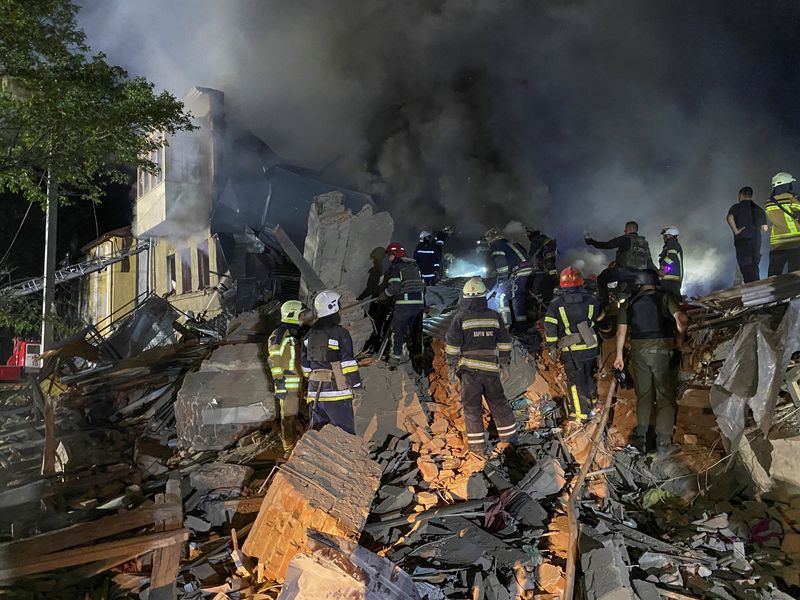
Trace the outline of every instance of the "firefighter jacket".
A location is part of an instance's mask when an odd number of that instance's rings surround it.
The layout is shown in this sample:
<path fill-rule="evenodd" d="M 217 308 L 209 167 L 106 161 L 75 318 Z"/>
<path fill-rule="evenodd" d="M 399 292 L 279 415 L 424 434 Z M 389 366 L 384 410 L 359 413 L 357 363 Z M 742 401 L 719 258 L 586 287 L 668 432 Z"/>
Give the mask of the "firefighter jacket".
<path fill-rule="evenodd" d="M 508 366 L 512 348 L 511 339 L 498 313 L 488 308 L 485 298 L 471 300 L 463 309 L 458 311 L 446 335 L 446 352 L 449 364 L 458 371 L 465 369 L 476 372 L 500 373 L 500 365 Z"/>
<path fill-rule="evenodd" d="M 655 289 L 637 293 L 628 304 L 627 309 L 619 312 L 618 323 L 622 325 L 628 325 L 631 340 L 658 339 L 667 339 L 675 337 L 677 330 L 674 314 L 681 309 L 677 298 L 664 290 Z"/>
<path fill-rule="evenodd" d="M 441 247 L 432 241 L 422 241 L 417 244 L 413 257 L 418 266 L 419 270 L 426 285 L 433 285 L 437 280 L 441 272 L 442 252 Z"/>
<path fill-rule="evenodd" d="M 681 246 L 676 237 L 671 237 L 666 240 L 659 256 L 659 268 L 662 273 L 661 280 L 666 281 L 682 282 L 684 274 L 683 261 L 683 251 Z"/>
<path fill-rule="evenodd" d="M 507 279 L 514 268 L 521 263 L 526 260 L 526 252 L 522 247 L 503 238 L 500 238 L 490 243 L 490 250 L 496 273 L 498 278 L 503 279 Z"/>
<path fill-rule="evenodd" d="M 343 400 L 351 400 L 353 396 L 353 389 L 361 387 L 361 380 L 358 364 L 354 355 L 352 339 L 347 330 L 339 324 L 339 314 L 319 319 L 312 327 L 304 339 L 301 348 L 301 361 L 303 374 L 308 380 L 307 402 L 313 402 L 319 393 L 318 401 L 323 402 Z"/>
<path fill-rule="evenodd" d="M 557 275 L 556 264 L 557 244 L 555 240 L 540 232 L 535 232 L 529 236 L 531 244 L 529 254 L 531 265 L 538 271 L 547 272 L 552 275 Z"/>
<path fill-rule="evenodd" d="M 275 395 L 296 395 L 300 393 L 302 378 L 302 372 L 300 360 L 300 352 L 298 351 L 299 341 L 297 337 L 300 327 L 296 325 L 282 323 L 270 336 L 268 340 L 268 361 L 275 386 Z"/>
<path fill-rule="evenodd" d="M 562 289 L 560 293 L 554 297 L 549 306 L 544 320 L 545 336 L 547 344 L 557 344 L 562 352 L 570 352 L 575 359 L 586 359 L 596 357 L 599 353 L 599 345 L 597 336 L 594 330 L 595 323 L 600 317 L 601 310 L 598 297 L 588 291 L 583 287 L 579 287 Z"/>
<path fill-rule="evenodd" d="M 406 257 L 395 259 L 391 264 L 387 276 L 386 296 L 394 299 L 394 306 L 413 305 L 424 306 L 424 291 L 425 287 L 419 267 L 415 261 Z"/>
<path fill-rule="evenodd" d="M 772 226 L 770 233 L 770 249 L 791 249 L 800 247 L 800 200 L 792 191 L 772 196 L 765 205 L 766 214 Z"/>

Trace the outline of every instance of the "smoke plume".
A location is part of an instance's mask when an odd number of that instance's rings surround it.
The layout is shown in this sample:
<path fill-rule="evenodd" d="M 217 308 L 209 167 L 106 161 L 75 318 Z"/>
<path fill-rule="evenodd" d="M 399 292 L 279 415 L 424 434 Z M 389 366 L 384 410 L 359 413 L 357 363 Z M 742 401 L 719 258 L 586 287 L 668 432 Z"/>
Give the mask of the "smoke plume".
<path fill-rule="evenodd" d="M 583 250 L 583 230 L 600 240 L 620 234 L 625 220 L 638 220 L 656 255 L 661 243 L 657 232 L 666 225 L 678 225 L 694 292 L 733 282 L 733 246 L 724 217 L 740 186 L 752 185 L 760 202 L 767 198 L 770 176 L 778 170 L 799 170 L 794 102 L 798 85 L 794 27 L 800 7 L 795 3 L 772 1 L 773 8 L 737 0 L 698 2 L 690 0 L 639 1 L 417 0 L 296 0 L 292 2 L 249 0 L 137 0 L 87 0 L 81 19 L 93 47 L 136 74 L 142 74 L 179 95 L 195 84 L 225 90 L 228 119 L 252 130 L 289 161 L 321 171 L 331 181 L 373 193 L 411 239 L 415 230 L 452 224 L 466 249 L 483 229 L 518 220 L 558 237 L 562 264 Z M 595 263 L 602 264 L 611 256 L 595 254 Z"/>

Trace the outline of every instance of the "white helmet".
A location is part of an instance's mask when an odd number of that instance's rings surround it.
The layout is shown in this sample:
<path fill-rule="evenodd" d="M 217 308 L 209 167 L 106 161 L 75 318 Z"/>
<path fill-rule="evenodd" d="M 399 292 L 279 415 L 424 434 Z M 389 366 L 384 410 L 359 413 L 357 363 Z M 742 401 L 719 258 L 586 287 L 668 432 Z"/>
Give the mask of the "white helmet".
<path fill-rule="evenodd" d="M 773 176 L 772 181 L 772 189 L 782 185 L 795 182 L 796 180 L 790 173 L 786 172 L 779 172 Z"/>
<path fill-rule="evenodd" d="M 314 306 L 317 317 L 320 318 L 334 314 L 340 311 L 340 304 L 341 294 L 333 290 L 324 290 L 317 295 L 314 300 Z"/>
<path fill-rule="evenodd" d="M 485 297 L 487 293 L 487 289 L 483 281 L 480 277 L 471 277 L 464 286 L 462 294 L 464 298 L 481 298 Z"/>
<path fill-rule="evenodd" d="M 662 236 L 667 235 L 676 237 L 680 235 L 678 227 L 674 226 L 668 226 L 661 230 L 661 234 Z"/>
<path fill-rule="evenodd" d="M 432 232 L 428 230 L 421 230 L 419 234 L 419 241 L 423 241 L 433 236 Z"/>

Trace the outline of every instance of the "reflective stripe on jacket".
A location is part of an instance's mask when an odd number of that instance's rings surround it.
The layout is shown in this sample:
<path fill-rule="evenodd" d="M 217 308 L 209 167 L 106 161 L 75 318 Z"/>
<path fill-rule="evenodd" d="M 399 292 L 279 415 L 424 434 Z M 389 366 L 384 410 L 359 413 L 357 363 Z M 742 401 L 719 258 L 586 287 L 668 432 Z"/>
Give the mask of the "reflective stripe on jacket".
<path fill-rule="evenodd" d="M 666 241 L 659 257 L 659 267 L 662 272 L 661 279 L 665 281 L 675 281 L 682 282 L 684 272 L 683 263 L 683 251 L 677 239 L 673 237 Z"/>
<path fill-rule="evenodd" d="M 483 372 L 499 373 L 501 364 L 509 364 L 512 347 L 511 339 L 498 313 L 485 306 L 485 298 L 482 303 L 473 301 L 473 307 L 468 307 L 456 315 L 446 335 L 446 352 L 449 363 L 457 369 L 467 369 Z"/>
<path fill-rule="evenodd" d="M 268 340 L 268 361 L 275 386 L 275 393 L 299 393 L 301 387 L 302 373 L 299 353 L 297 349 L 299 342 L 296 336 L 298 328 L 282 324 L 271 334 Z"/>
<path fill-rule="evenodd" d="M 770 237 L 770 249 L 776 249 L 800 247 L 800 201 L 795 193 L 788 192 L 771 197 L 765 206 L 766 215 L 771 224 Z"/>
<path fill-rule="evenodd" d="M 516 244 L 510 242 L 503 238 L 491 242 L 490 247 L 491 254 L 497 276 L 502 278 L 508 277 L 511 270 L 527 258 L 524 250 Z"/>
<path fill-rule="evenodd" d="M 596 322 L 600 315 L 600 307 L 598 297 L 581 287 L 563 290 L 551 301 L 544 320 L 545 336 L 547 344 L 557 344 L 560 339 L 578 333 L 578 324 L 584 321 L 588 322 L 589 327 L 593 329 Z M 565 351 L 574 352 L 591 351 L 594 355 L 600 350 L 596 334 L 592 332 L 593 342 L 587 343 L 574 343 L 561 349 Z"/>
<path fill-rule="evenodd" d="M 401 258 L 393 261 L 387 275 L 387 285 L 385 294 L 394 299 L 394 305 L 424 305 L 424 293 L 425 285 L 417 264 L 414 260 L 407 258 Z"/>
<path fill-rule="evenodd" d="M 330 377 L 329 381 L 321 381 L 309 380 L 306 398 L 308 402 L 313 402 L 319 389 L 319 401 L 332 401 L 352 399 L 353 395 L 352 390 L 361 386 L 361 379 L 358 364 L 354 355 L 352 339 L 346 329 L 339 325 L 319 325 L 324 319 L 320 319 L 305 337 L 301 346 L 301 361 L 303 374 L 307 379 L 316 371 L 324 372 L 333 371 L 333 363 L 338 363 L 346 381 L 347 386 L 338 386 L 334 377 Z M 317 348 L 311 346 L 318 343 L 321 347 Z"/>

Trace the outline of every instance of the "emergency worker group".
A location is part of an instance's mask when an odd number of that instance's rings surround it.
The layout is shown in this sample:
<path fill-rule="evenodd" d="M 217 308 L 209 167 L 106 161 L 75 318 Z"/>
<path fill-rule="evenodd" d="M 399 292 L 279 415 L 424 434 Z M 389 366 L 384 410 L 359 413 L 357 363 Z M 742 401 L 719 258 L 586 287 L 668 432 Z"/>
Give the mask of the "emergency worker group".
<path fill-rule="evenodd" d="M 526 227 L 527 243 L 509 239 L 497 227 L 487 230 L 477 244 L 487 260 L 486 276 L 469 278 L 461 290 L 461 299 L 452 316 L 445 340 L 451 385 L 460 392 L 469 451 L 479 460 L 489 460 L 513 451 L 517 440 L 517 423 L 502 384 L 508 378 L 514 342 L 562 367 L 567 384 L 565 406 L 568 418 L 578 426 L 592 419 L 596 412 L 598 372 L 603 341 L 613 339 L 613 371 L 620 385 L 635 388 L 637 399 L 637 427 L 633 445 L 639 452 L 667 456 L 676 450 L 671 441 L 675 422 L 680 354 L 688 323 L 681 296 L 686 266 L 678 227 L 670 224 L 661 230 L 663 244 L 656 263 L 636 221 L 626 222 L 620 235 L 604 242 L 584 235 L 587 246 L 616 252 L 606 268 L 595 277 L 585 278 L 580 269 L 570 265 L 558 272 L 556 238 Z M 268 339 L 268 360 L 281 417 L 281 438 L 288 453 L 304 431 L 303 421 L 316 430 L 329 423 L 355 435 L 353 405 L 363 393 L 356 347 L 341 320 L 340 293 L 326 289 L 313 298 L 313 312 L 294 299 L 281 306 L 281 322 Z M 423 229 L 412 254 L 398 242 L 373 251 L 367 287 L 358 299 L 372 317 L 376 330 L 364 350 L 394 369 L 408 362 L 420 376 L 429 373 L 428 354 L 422 331 L 426 292 L 445 278 L 453 256 L 443 251 L 454 229 L 445 227 L 438 231 Z M 769 232 L 769 276 L 800 270 L 800 201 L 794 190 L 795 178 L 785 171 L 773 176 L 770 196 L 763 208 L 753 201 L 753 188 L 743 187 L 725 219 L 733 234 L 735 255 L 744 284 L 760 279 L 761 234 Z M 498 441 L 491 447 L 483 421 L 484 401 L 491 413 Z"/>

